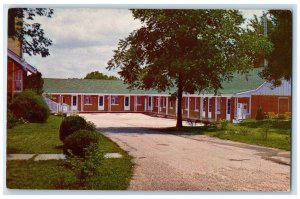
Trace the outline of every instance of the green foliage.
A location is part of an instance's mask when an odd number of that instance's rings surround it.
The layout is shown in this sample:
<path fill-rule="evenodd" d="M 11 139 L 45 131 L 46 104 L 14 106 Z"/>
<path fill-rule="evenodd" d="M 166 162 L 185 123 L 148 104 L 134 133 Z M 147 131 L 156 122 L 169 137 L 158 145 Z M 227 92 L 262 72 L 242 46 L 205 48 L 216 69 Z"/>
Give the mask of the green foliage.
<path fill-rule="evenodd" d="M 203 9 L 194 10 L 182 9 L 164 9 L 156 10 L 132 9 L 134 19 L 138 19 L 144 24 L 141 28 L 132 32 L 129 36 L 124 39 L 120 40 L 117 48 L 114 52 L 113 58 L 108 63 L 108 69 L 121 68 L 120 75 L 129 86 L 129 88 L 150 89 L 161 91 L 169 90 L 174 87 L 177 87 L 177 91 L 173 93 L 178 99 L 177 127 L 182 127 L 181 99 L 183 92 L 188 93 L 202 92 L 208 90 L 213 90 L 216 94 L 220 88 L 223 81 L 231 81 L 234 72 L 246 73 L 253 68 L 253 63 L 257 55 L 270 52 L 272 48 L 271 43 L 261 36 L 247 32 L 240 25 L 245 21 L 238 10 L 215 10 L 211 9 L 207 10 Z"/>
<path fill-rule="evenodd" d="M 19 121 L 17 117 L 9 110 L 7 110 L 7 128 L 10 129 L 17 125 Z"/>
<path fill-rule="evenodd" d="M 22 118 L 29 121 L 30 122 L 35 122 L 42 123 L 46 122 L 50 114 L 50 111 L 42 96 L 36 94 L 34 91 L 30 90 L 25 90 L 19 94 L 15 97 L 11 106 L 11 109 L 15 116 L 19 117 L 17 118 Z"/>
<path fill-rule="evenodd" d="M 72 189 L 81 190 L 85 189 L 94 190 L 126 190 L 132 175 L 132 166 L 131 157 L 115 143 L 100 133 L 99 134 L 101 139 L 97 149 L 97 154 L 92 156 L 94 150 L 88 148 L 86 151 L 87 156 L 84 158 L 72 157 L 73 164 L 69 164 L 70 159 L 64 160 L 52 160 L 38 161 L 28 160 L 24 161 L 20 160 L 7 162 L 7 182 L 7 187 L 13 189 Z M 62 153 L 61 143 L 57 135 L 59 131 L 59 127 L 61 122 L 61 118 L 51 115 L 45 124 L 34 123 L 21 124 L 7 131 L 7 153 L 31 153 L 35 154 L 52 153 Z M 116 152 L 122 154 L 123 158 L 113 159 L 103 159 L 102 154 Z M 86 173 L 90 175 L 81 175 L 81 183 L 79 173 Z"/>
<path fill-rule="evenodd" d="M 86 130 L 79 130 L 66 137 L 64 144 L 63 150 L 65 154 L 72 154 L 77 156 L 84 157 L 87 155 L 85 149 L 91 145 L 92 144 L 97 144 L 101 141 L 100 140 L 99 132 L 90 131 Z"/>
<path fill-rule="evenodd" d="M 260 130 L 260 133 L 262 140 L 267 140 L 269 135 L 270 129 L 270 125 L 266 124 L 263 126 L 262 127 Z"/>
<path fill-rule="evenodd" d="M 59 135 L 60 140 L 64 142 L 65 138 L 70 135 L 76 131 L 80 130 L 81 129 L 85 129 L 87 125 L 87 123 L 85 119 L 79 116 L 71 116 L 64 118 L 60 126 Z"/>
<path fill-rule="evenodd" d="M 257 108 L 256 115 L 255 119 L 258 120 L 263 120 L 265 118 L 263 110 L 261 106 L 260 106 Z"/>
<path fill-rule="evenodd" d="M 96 126 L 93 122 L 89 121 L 88 121 L 86 125 L 85 129 L 91 131 L 96 131 L 96 129 L 97 131 Z"/>
<path fill-rule="evenodd" d="M 268 61 L 268 66 L 262 71 L 261 76 L 267 80 L 273 83 L 273 85 L 278 86 L 280 85 L 283 79 L 290 81 L 292 72 L 292 45 L 293 41 L 292 30 L 292 12 L 289 10 L 270 10 L 269 13 L 271 17 L 272 23 L 274 26 L 274 30 L 270 35 L 270 39 L 274 46 L 274 49 L 271 54 L 267 57 Z"/>
<path fill-rule="evenodd" d="M 53 9 L 49 8 L 10 8 L 8 11 L 8 37 L 17 39 L 22 42 L 21 48 L 23 53 L 27 53 L 29 55 L 35 55 L 39 54 L 43 57 L 50 55 L 48 47 L 52 44 L 52 40 L 46 37 L 44 31 L 41 27 L 41 24 L 33 20 L 37 16 L 43 16 L 51 18 L 53 14 Z M 24 19 L 22 20 L 16 20 L 18 22 L 14 22 L 16 18 L 19 19 Z M 17 25 L 17 29 L 16 26 L 14 26 Z"/>
<path fill-rule="evenodd" d="M 99 150 L 99 146 L 101 146 L 97 143 L 93 143 L 86 148 L 85 151 L 86 154 L 83 160 L 75 157 L 71 158 L 68 160 L 71 165 L 73 165 L 73 169 L 78 182 L 83 189 L 87 189 L 87 184 L 88 184 L 91 177 L 95 176 L 100 175 L 99 170 L 99 166 L 104 158 L 104 153 Z"/>
<path fill-rule="evenodd" d="M 7 130 L 7 153 L 43 154 L 51 153 L 55 154 L 56 153 L 62 153 L 61 147 L 62 143 L 58 138 L 59 126 L 61 122 L 61 118 L 54 116 L 50 115 L 46 123 L 29 123 L 19 124 L 13 128 Z"/>
<path fill-rule="evenodd" d="M 223 131 L 224 130 L 228 129 L 229 121 L 227 120 L 221 120 L 220 123 L 220 127 Z"/>
<path fill-rule="evenodd" d="M 34 91 L 39 95 L 42 95 L 43 91 L 43 87 L 44 81 L 42 77 L 42 74 L 39 72 L 35 73 L 37 74 L 32 74 L 25 77 L 24 82 L 25 89 L 30 89 Z"/>
<path fill-rule="evenodd" d="M 250 133 L 250 129 L 246 127 L 241 126 L 239 129 L 239 133 L 242 135 L 246 136 Z"/>
<path fill-rule="evenodd" d="M 95 72 L 91 72 L 87 74 L 84 78 L 85 79 L 93 79 L 108 80 L 118 80 L 120 79 L 114 76 L 109 76 L 99 72 L 100 71 L 93 71 Z"/>

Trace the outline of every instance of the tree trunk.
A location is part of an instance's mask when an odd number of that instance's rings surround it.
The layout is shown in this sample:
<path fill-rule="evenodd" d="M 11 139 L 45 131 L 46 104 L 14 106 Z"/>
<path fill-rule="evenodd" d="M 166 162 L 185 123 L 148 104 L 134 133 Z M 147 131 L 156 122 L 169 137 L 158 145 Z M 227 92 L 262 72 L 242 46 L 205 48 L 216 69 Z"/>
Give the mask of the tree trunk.
<path fill-rule="evenodd" d="M 178 101 L 177 105 L 176 109 L 177 107 L 177 121 L 176 126 L 177 128 L 181 128 L 183 126 L 182 123 L 182 94 L 183 94 L 181 81 L 179 81 L 178 86 L 177 97 Z"/>

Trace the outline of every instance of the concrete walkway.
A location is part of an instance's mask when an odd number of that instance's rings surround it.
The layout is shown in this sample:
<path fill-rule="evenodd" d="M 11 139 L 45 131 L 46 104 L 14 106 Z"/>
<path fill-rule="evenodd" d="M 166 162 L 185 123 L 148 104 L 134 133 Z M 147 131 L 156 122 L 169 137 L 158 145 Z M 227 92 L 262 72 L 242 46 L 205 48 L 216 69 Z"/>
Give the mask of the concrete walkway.
<path fill-rule="evenodd" d="M 49 160 L 61 160 L 66 159 L 66 156 L 63 154 L 8 154 L 7 156 L 7 160 L 28 160 L 33 158 L 34 161 Z"/>
<path fill-rule="evenodd" d="M 175 125 L 176 121 L 168 119 L 150 117 L 142 114 L 120 114 L 107 113 L 103 114 L 82 114 L 86 119 L 95 123 L 98 128 L 107 136 L 117 143 L 131 155 L 134 159 L 135 166 L 132 179 L 129 188 L 131 190 L 184 190 L 207 191 L 258 191 L 285 192 L 290 190 L 290 165 L 279 163 L 270 159 L 274 156 L 278 156 L 285 153 L 285 151 L 245 144 L 238 143 L 205 136 L 193 137 L 186 137 L 162 133 L 148 128 L 170 127 Z M 285 158 L 289 158 L 287 154 Z"/>
<path fill-rule="evenodd" d="M 34 161 L 52 160 L 62 160 L 66 159 L 66 156 L 63 154 L 9 154 L 8 153 L 7 158 L 8 161 L 13 160 L 29 160 L 33 158 Z M 104 158 L 122 158 L 122 155 L 118 153 L 106 153 L 104 156 Z"/>

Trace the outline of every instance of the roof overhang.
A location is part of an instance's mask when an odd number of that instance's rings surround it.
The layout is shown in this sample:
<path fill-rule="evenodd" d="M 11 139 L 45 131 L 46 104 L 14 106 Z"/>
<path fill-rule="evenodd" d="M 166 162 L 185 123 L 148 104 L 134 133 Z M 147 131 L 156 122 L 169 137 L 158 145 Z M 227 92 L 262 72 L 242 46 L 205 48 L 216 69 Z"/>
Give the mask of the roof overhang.
<path fill-rule="evenodd" d="M 15 54 L 15 53 L 8 49 L 7 54 L 9 58 L 10 58 L 22 66 L 23 70 L 31 73 L 35 73 L 34 74 L 38 72 L 38 70 L 33 66 L 28 63 L 22 58 Z"/>

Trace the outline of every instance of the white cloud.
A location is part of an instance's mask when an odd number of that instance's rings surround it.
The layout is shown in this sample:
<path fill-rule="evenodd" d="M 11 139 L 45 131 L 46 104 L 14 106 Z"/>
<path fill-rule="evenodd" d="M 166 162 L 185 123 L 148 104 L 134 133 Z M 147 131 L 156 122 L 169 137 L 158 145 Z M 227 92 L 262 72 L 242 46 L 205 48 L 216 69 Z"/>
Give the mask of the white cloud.
<path fill-rule="evenodd" d="M 134 20 L 130 11 L 126 9 L 74 9 L 66 9 L 60 8 L 54 10 L 54 14 L 52 18 L 40 17 L 36 17 L 36 22 L 41 23 L 46 35 L 53 40 L 53 44 L 50 49 L 50 56 L 43 58 L 39 56 L 25 56 L 26 60 L 33 65 L 40 71 L 41 71 L 44 77 L 57 77 L 64 78 L 73 77 L 82 78 L 89 72 L 98 70 L 106 74 L 116 74 L 116 71 L 107 71 L 105 68 L 109 59 L 113 56 L 113 51 L 116 47 L 119 40 L 126 37 L 131 32 L 139 27 L 140 27 L 140 21 Z"/>
<path fill-rule="evenodd" d="M 25 56 L 26 60 L 37 68 L 43 75 L 43 77 L 76 78 L 83 78 L 89 72 L 98 70 L 106 74 L 112 75 L 116 75 L 118 71 L 109 71 L 105 69 L 108 61 L 112 58 L 114 49 L 116 49 L 119 39 L 122 39 L 129 35 L 129 33 L 141 26 L 140 22 L 134 19 L 130 11 L 126 9 L 110 9 L 88 8 L 55 8 L 53 18 L 40 17 L 36 17 L 36 22 L 41 23 L 46 35 L 53 40 L 53 44 L 50 49 L 50 56 L 43 58 L 39 56 Z M 247 18 L 251 18 L 255 14 L 260 15 L 263 10 L 240 10 Z"/>

